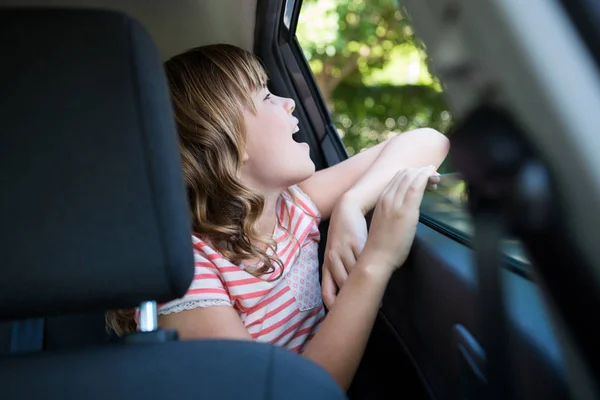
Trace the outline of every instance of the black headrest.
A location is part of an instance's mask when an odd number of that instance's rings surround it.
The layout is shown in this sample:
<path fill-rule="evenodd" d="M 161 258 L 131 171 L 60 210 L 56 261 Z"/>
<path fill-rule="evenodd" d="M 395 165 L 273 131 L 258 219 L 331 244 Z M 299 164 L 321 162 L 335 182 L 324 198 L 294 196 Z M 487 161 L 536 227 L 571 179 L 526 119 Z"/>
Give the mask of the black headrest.
<path fill-rule="evenodd" d="M 175 127 L 162 64 L 151 38 L 140 24 L 121 14 L 96 10 L 0 9 L 0 192 L 0 319 L 56 314 L 89 309 L 131 307 L 151 298 L 160 302 L 182 296 L 190 285 L 194 270 L 189 217 Z"/>

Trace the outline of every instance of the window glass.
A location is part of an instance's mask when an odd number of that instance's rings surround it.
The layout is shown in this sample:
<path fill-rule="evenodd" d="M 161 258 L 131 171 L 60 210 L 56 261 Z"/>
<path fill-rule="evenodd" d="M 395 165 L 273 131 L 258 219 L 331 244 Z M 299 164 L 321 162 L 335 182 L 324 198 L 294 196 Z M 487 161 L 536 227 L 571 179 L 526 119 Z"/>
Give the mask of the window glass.
<path fill-rule="evenodd" d="M 398 6 L 397 0 L 304 0 L 298 22 L 296 37 L 311 68 L 336 128 L 350 156 L 403 132 L 421 127 L 430 127 L 446 134 L 452 123 L 452 115 L 445 102 L 441 82 L 428 70 L 426 49 L 416 36 L 409 22 Z M 434 192 L 427 192 L 422 205 L 422 214 L 446 231 L 467 239 L 472 235 L 473 225 L 465 206 L 467 199 L 465 182 L 456 177 L 448 180 Z M 518 263 L 528 263 L 517 241 L 506 241 L 506 254 Z M 456 171 L 446 160 L 437 171 L 443 174 Z"/>
<path fill-rule="evenodd" d="M 283 20 L 284 24 L 287 29 L 290 29 L 291 21 L 294 7 L 295 3 L 295 0 L 286 0 L 285 3 L 285 7 Z"/>
<path fill-rule="evenodd" d="M 432 127 L 444 133 L 450 125 L 452 117 L 444 102 L 439 81 L 429 73 L 426 63 L 426 55 L 416 38 L 410 25 L 398 8 L 396 0 L 303 0 L 296 35 L 311 68 L 340 135 L 350 155 L 376 144 L 394 134 L 419 127 Z"/>

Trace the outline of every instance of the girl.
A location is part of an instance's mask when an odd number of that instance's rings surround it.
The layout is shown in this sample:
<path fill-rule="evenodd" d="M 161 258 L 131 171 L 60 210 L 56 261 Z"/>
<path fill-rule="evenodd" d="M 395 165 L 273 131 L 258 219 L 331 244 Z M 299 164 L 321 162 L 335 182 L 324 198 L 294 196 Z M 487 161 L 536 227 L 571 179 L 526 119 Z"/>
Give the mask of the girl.
<path fill-rule="evenodd" d="M 260 341 L 279 345 L 300 353 L 325 368 L 344 390 L 348 388 L 362 355 L 387 283 L 393 271 L 404 263 L 413 240 L 423 191 L 448 152 L 448 140 L 435 130 L 425 129 L 404 133 L 334 166 L 315 173 L 307 144 L 297 142 L 291 137 L 298 129 L 298 121 L 293 115 L 294 101 L 270 94 L 266 86 L 267 77 L 259 61 L 250 53 L 234 46 L 220 44 L 192 49 L 169 60 L 166 67 L 179 136 L 194 233 L 195 277 L 185 297 L 159 305 L 159 327 L 177 330 L 182 339 L 216 338 Z M 318 269 L 319 221 L 331 218 L 321 294 Z M 109 325 L 120 334 L 136 329 L 131 313 L 118 312 L 109 314 Z M 364 214 L 377 203 L 368 237 Z M 323 298 L 329 311 L 325 314 Z"/>

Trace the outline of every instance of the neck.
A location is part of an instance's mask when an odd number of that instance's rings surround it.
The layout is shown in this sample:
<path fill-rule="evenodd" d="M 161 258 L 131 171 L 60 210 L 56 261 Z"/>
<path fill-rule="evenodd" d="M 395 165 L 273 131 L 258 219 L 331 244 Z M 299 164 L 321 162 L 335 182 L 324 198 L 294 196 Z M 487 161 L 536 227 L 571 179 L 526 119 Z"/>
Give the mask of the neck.
<path fill-rule="evenodd" d="M 257 227 L 258 233 L 262 236 L 270 236 L 273 234 L 277 221 L 277 212 L 276 207 L 277 201 L 280 195 L 281 195 L 281 191 L 273 191 L 275 192 L 263 194 L 265 200 L 263 211 L 257 222 Z"/>

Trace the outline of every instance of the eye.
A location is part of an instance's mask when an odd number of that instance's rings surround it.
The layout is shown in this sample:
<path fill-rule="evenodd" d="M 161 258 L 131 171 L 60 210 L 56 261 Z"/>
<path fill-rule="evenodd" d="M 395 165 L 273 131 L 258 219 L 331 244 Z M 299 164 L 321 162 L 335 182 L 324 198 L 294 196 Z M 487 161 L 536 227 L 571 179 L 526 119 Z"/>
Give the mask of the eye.
<path fill-rule="evenodd" d="M 269 100 L 271 98 L 271 94 L 269 93 L 267 93 L 264 99 L 265 100 Z"/>

